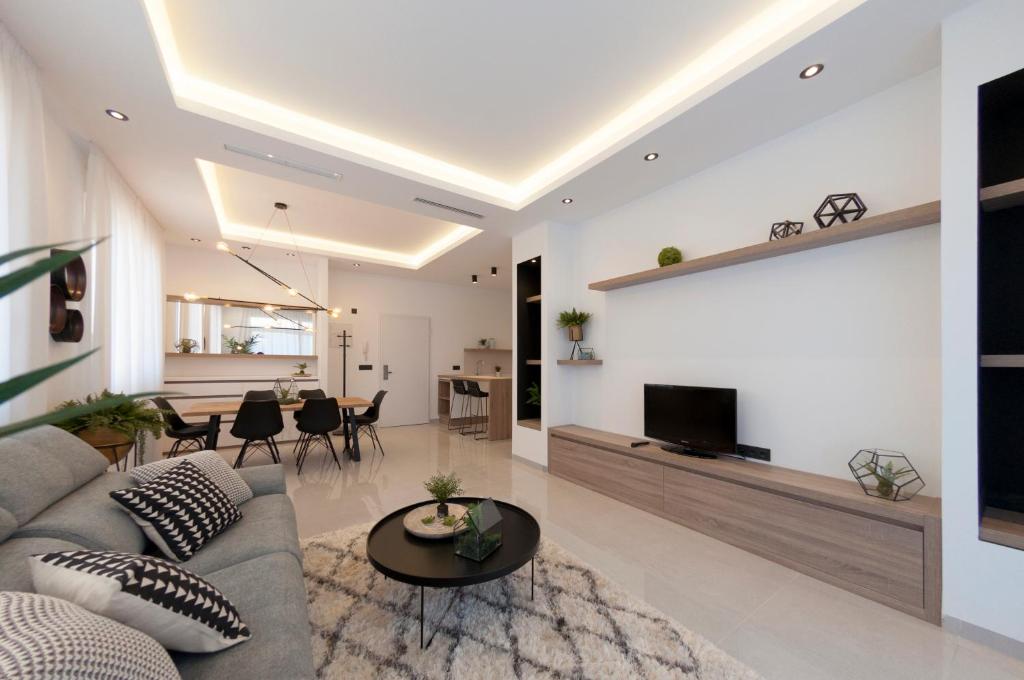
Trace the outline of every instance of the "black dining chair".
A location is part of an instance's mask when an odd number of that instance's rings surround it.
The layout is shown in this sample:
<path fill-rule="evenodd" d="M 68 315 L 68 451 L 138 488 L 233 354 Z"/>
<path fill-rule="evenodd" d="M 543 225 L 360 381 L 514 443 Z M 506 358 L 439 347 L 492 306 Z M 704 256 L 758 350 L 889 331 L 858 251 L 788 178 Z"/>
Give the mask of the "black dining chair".
<path fill-rule="evenodd" d="M 487 437 L 487 430 L 489 426 L 489 392 L 482 391 L 478 382 L 474 381 L 466 381 L 466 389 L 470 399 L 470 419 L 473 423 L 473 428 L 469 431 L 460 431 L 462 435 L 472 434 L 475 439 L 482 439 Z M 481 434 L 485 435 L 483 437 L 477 436 Z"/>
<path fill-rule="evenodd" d="M 364 431 L 368 433 L 375 449 L 375 451 L 378 447 L 383 457 L 384 450 L 379 438 L 375 425 L 379 421 L 381 404 L 387 392 L 386 390 L 379 390 L 373 400 L 373 405 L 363 413 L 355 416 L 360 437 Z"/>
<path fill-rule="evenodd" d="M 261 400 L 265 401 L 270 400 L 275 400 L 278 398 L 273 390 L 248 390 L 243 397 L 243 401 L 248 401 Z"/>
<path fill-rule="evenodd" d="M 234 465 L 237 469 L 243 465 L 246 455 L 258 450 L 268 453 L 276 464 L 281 462 L 280 455 L 274 436 L 283 431 L 284 427 L 280 404 L 275 400 L 250 400 L 242 402 L 230 432 L 234 437 L 244 440 Z"/>
<path fill-rule="evenodd" d="M 318 442 L 323 443 L 330 451 L 340 470 L 342 468 L 331 438 L 331 433 L 343 424 L 337 399 L 333 398 L 315 398 L 306 400 L 298 414 L 297 425 L 300 435 L 295 447 L 296 461 L 299 475 L 311 447 Z"/>
<path fill-rule="evenodd" d="M 210 431 L 211 423 L 199 424 L 189 424 L 180 417 L 167 399 L 163 397 L 155 397 L 151 400 L 161 412 L 165 425 L 164 433 L 169 437 L 175 440 L 165 456 L 174 457 L 181 454 L 205 449 Z"/>
<path fill-rule="evenodd" d="M 301 400 L 316 399 L 321 399 L 326 398 L 326 393 L 321 389 L 307 389 L 298 391 L 298 397 Z M 293 412 L 294 419 L 298 421 L 301 408 Z"/>

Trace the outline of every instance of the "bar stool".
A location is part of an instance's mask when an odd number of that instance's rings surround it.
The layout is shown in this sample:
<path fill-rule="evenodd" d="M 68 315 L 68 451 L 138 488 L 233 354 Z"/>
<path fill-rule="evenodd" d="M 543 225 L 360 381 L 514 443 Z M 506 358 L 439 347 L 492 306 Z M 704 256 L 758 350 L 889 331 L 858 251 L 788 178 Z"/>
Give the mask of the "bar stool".
<path fill-rule="evenodd" d="M 466 389 L 470 399 L 470 418 L 475 419 L 479 417 L 483 418 L 480 429 L 477 429 L 475 422 L 473 428 L 469 433 L 474 435 L 474 439 L 480 439 L 487 438 L 487 431 L 489 424 L 489 392 L 485 392 L 481 390 L 478 382 L 474 381 L 466 381 Z M 484 437 L 476 436 L 483 433 Z M 467 434 L 465 431 L 460 434 Z"/>
<path fill-rule="evenodd" d="M 462 411 L 460 418 L 460 424 L 454 427 L 451 425 L 455 419 L 454 409 L 450 409 L 448 428 L 449 431 L 458 429 L 460 433 L 463 433 L 468 405 L 469 399 L 465 381 L 460 379 L 452 379 L 451 384 L 455 395 L 462 397 L 461 401 Z"/>

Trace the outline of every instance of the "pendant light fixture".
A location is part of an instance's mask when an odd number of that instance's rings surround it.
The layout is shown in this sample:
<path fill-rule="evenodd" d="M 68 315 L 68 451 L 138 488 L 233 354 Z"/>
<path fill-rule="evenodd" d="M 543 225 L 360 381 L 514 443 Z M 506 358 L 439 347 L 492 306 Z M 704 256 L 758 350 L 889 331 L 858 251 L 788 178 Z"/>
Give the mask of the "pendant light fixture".
<path fill-rule="evenodd" d="M 251 259 L 260 244 L 259 240 L 255 247 L 251 248 L 248 257 L 244 257 L 234 252 L 226 242 L 220 241 L 217 245 L 217 249 L 234 257 L 285 290 L 289 296 L 300 297 L 308 302 L 318 311 L 326 312 L 333 318 L 338 318 L 341 312 L 340 308 L 328 308 L 283 281 L 260 267 L 252 263 Z M 298 258 L 307 282 L 308 289 L 312 294 L 312 287 L 301 253 L 298 248 L 287 211 L 288 205 L 282 202 L 275 202 L 271 215 L 264 230 L 268 230 L 279 212 L 283 214 L 289 231 L 292 237 L 294 249 L 293 254 Z M 274 313 L 264 308 L 269 313 Z"/>

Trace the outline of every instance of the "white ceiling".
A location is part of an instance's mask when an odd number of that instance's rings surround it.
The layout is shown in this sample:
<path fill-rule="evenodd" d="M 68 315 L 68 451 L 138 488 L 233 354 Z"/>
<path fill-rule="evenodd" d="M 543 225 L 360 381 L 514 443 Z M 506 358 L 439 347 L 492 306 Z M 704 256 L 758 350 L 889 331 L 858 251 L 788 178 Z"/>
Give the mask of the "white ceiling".
<path fill-rule="evenodd" d="M 61 122 L 107 154 L 176 242 L 202 237 L 204 247 L 219 239 L 220 224 L 195 159 L 239 172 L 237 212 L 254 221 L 287 185 L 312 189 L 299 203 L 358 206 L 380 217 L 390 207 L 395 227 L 387 233 L 341 237 L 374 245 L 392 244 L 404 228 L 411 244 L 424 225 L 451 220 L 454 214 L 412 201 L 419 196 L 480 213 L 484 218 L 455 218 L 484 232 L 414 272 L 373 264 L 360 269 L 458 283 L 511 261 L 510 235 L 541 221 L 578 222 L 619 206 L 938 65 L 940 19 L 970 0 L 842 0 L 826 3 L 834 17 L 821 28 L 792 30 L 652 121 L 552 180 L 521 205 L 433 176 L 205 105 L 173 93 L 143 0 L 0 0 L 0 17 L 40 67 L 49 104 Z M 614 110 L 695 55 L 753 6 L 775 7 L 764 2 L 693 2 L 653 0 L 626 5 L 610 0 L 562 0 L 558 2 L 486 3 L 451 0 L 442 3 L 239 0 L 174 0 L 169 23 L 190 24 L 176 36 L 186 67 L 291 106 L 307 107 L 331 121 L 462 164 L 500 184 L 521 178 Z M 225 150 L 226 143 L 342 174 L 340 182 Z M 325 206 L 302 228 L 338 237 L 351 221 Z M 824 74 L 806 82 L 795 77 L 803 65 L 825 62 Z M 121 124 L 102 114 L 108 106 L 127 112 L 132 121 Z M 652 149 L 662 154 L 656 163 L 643 163 L 641 156 Z M 787 3 L 821 7 L 817 0 L 783 0 Z M 269 33 L 287 37 L 280 43 L 267 43 Z"/>

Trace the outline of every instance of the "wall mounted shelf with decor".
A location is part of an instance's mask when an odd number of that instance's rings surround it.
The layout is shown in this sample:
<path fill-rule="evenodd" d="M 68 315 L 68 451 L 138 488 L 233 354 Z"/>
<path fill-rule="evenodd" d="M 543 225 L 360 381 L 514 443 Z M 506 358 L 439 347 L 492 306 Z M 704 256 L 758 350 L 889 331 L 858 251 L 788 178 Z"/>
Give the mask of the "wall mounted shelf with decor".
<path fill-rule="evenodd" d="M 542 300 L 542 294 L 527 297 L 525 301 L 528 303 L 540 303 Z"/>
<path fill-rule="evenodd" d="M 979 193 L 979 197 L 983 211 L 989 212 L 1024 205 L 1024 178 L 982 188 Z"/>
<path fill-rule="evenodd" d="M 557 362 L 558 365 L 603 365 L 603 360 L 598 359 L 582 360 L 562 359 L 558 359 Z"/>
<path fill-rule="evenodd" d="M 675 264 L 590 283 L 588 287 L 592 290 L 607 291 L 774 257 L 938 223 L 940 219 L 940 201 L 928 203 L 864 218 L 854 222 L 808 232 L 782 239 L 762 243 Z"/>
<path fill-rule="evenodd" d="M 470 348 L 464 348 L 464 351 L 469 352 L 512 352 L 512 349 L 497 348 L 477 347 Z"/>

